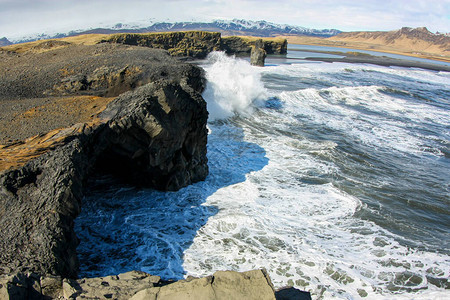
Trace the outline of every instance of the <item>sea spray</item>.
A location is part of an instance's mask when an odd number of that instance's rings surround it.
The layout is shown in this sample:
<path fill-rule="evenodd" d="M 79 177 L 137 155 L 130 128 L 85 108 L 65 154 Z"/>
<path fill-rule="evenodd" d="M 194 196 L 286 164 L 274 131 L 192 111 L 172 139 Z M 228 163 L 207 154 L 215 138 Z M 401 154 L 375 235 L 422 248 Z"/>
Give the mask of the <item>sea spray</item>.
<path fill-rule="evenodd" d="M 238 59 L 233 56 L 228 56 L 223 52 L 214 52 L 208 55 L 208 64 L 204 67 L 206 71 L 206 76 L 208 81 L 206 89 L 203 95 L 207 103 L 209 115 L 209 121 L 228 118 L 236 114 L 250 114 L 253 110 L 252 102 L 266 98 L 266 91 L 262 82 L 260 72 L 257 67 L 252 67 L 248 61 L 242 59 Z"/>
<path fill-rule="evenodd" d="M 449 103 L 448 74 L 417 70 L 362 65 L 313 63 L 302 64 L 276 65 L 254 70 L 264 83 L 268 96 L 265 105 L 256 105 L 250 96 L 247 108 L 252 114 L 231 109 L 227 113 L 236 117 L 209 124 L 208 155 L 210 174 L 207 179 L 176 192 L 165 193 L 146 190 L 119 191 L 106 198 L 104 190 L 86 200 L 79 220 L 77 234 L 82 241 L 79 248 L 82 275 L 104 276 L 134 269 L 143 270 L 166 279 L 180 279 L 186 276 L 207 276 L 218 270 L 247 270 L 263 267 L 267 269 L 276 288 L 291 286 L 311 292 L 314 299 L 448 299 L 450 268 L 448 184 L 450 166 L 449 155 Z M 230 82 L 242 74 L 243 68 L 236 68 L 235 74 L 219 63 L 220 59 L 229 60 L 230 66 L 239 61 L 219 53 L 216 58 L 204 67 L 208 71 L 216 64 L 218 75 L 232 73 L 221 81 Z M 224 101 L 233 102 L 237 93 L 224 88 Z M 233 85 L 241 84 L 243 80 L 235 80 Z M 221 82 L 220 76 L 210 82 Z"/>

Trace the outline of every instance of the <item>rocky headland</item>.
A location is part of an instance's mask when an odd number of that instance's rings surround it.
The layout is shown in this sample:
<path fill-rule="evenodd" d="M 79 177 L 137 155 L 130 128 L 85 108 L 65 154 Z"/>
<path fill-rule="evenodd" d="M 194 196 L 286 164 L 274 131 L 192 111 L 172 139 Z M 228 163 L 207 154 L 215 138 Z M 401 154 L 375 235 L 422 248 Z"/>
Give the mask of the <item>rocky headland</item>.
<path fill-rule="evenodd" d="M 163 190 L 175 190 L 205 178 L 208 173 L 206 153 L 208 115 L 205 102 L 201 95 L 205 86 L 203 70 L 191 64 L 185 63 L 172 56 L 199 58 L 223 45 L 220 35 L 191 33 L 159 37 L 158 43 L 140 42 L 139 36 L 106 37 L 78 38 L 77 42 L 58 40 L 36 42 L 29 45 L 15 45 L 0 49 L 0 101 L 0 277 L 0 297 L 6 299 L 50 299 L 55 298 L 130 299 L 200 299 L 274 299 L 275 292 L 265 271 L 253 271 L 249 273 L 223 272 L 209 277 L 173 283 L 161 281 L 158 277 L 139 272 L 93 279 L 76 279 L 79 264 L 76 252 L 78 241 L 74 231 L 74 221 L 79 214 L 88 179 L 96 174 L 108 174 L 133 184 Z M 289 298 L 296 290 L 285 290 L 277 294 L 279 299 Z M 165 47 L 170 42 L 173 47 Z"/>
<path fill-rule="evenodd" d="M 287 40 L 270 38 L 260 39 L 256 38 L 235 36 L 223 37 L 217 32 L 191 31 L 189 32 L 178 32 L 158 33 L 136 34 L 126 33 L 109 35 L 101 40 L 101 42 L 116 43 L 145 46 L 153 48 L 158 48 L 167 50 L 173 56 L 199 58 L 205 58 L 211 51 L 223 51 L 230 55 L 245 56 L 249 56 L 252 50 L 258 42 L 258 48 L 263 48 L 267 54 L 287 54 Z"/>

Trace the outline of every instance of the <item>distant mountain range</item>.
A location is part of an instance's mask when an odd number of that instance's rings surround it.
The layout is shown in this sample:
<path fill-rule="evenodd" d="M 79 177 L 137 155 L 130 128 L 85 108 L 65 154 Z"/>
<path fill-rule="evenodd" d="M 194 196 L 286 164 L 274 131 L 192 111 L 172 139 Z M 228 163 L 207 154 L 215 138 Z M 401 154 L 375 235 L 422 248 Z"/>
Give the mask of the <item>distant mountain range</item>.
<path fill-rule="evenodd" d="M 387 44 L 391 44 L 403 39 L 420 40 L 428 42 L 437 45 L 441 45 L 446 46 L 450 48 L 450 36 L 447 34 L 435 34 L 431 32 L 425 27 L 412 28 L 404 27 L 399 30 L 389 31 L 374 31 L 370 32 L 366 31 L 358 32 L 347 32 L 339 34 L 339 39 L 351 39 L 374 40 L 383 40 L 383 42 Z"/>
<path fill-rule="evenodd" d="M 448 34 L 432 33 L 425 27 L 414 28 L 404 27 L 400 29 L 392 31 L 376 31 L 370 32 L 366 31 L 358 32 L 349 32 L 341 33 L 326 40 L 348 43 L 361 43 L 384 46 L 385 50 L 389 48 L 413 53 L 416 52 L 433 53 L 445 56 L 450 56 L 450 35 Z"/>
<path fill-rule="evenodd" d="M 149 31 L 167 31 L 190 30 L 198 30 L 217 31 L 231 35 L 246 35 L 266 37 L 289 34 L 298 35 L 302 35 L 324 37 L 330 37 L 338 34 L 342 31 L 335 29 L 327 29 L 321 30 L 283 24 L 277 24 L 265 21 L 252 21 L 235 19 L 230 21 L 221 20 L 217 20 L 210 23 L 186 22 L 168 23 L 157 23 L 145 29 Z"/>
<path fill-rule="evenodd" d="M 5 37 L 2 38 L 0 38 L 0 47 L 5 46 L 11 45 L 13 43 L 11 42 Z"/>
<path fill-rule="evenodd" d="M 66 33 L 41 34 L 11 41 L 6 38 L 0 38 L 0 47 L 9 45 L 13 43 L 20 43 L 44 39 L 60 38 L 85 34 L 138 33 L 180 31 L 199 30 L 220 32 L 224 35 L 241 35 L 265 37 L 278 36 L 284 36 L 292 43 L 335 46 L 384 51 L 397 51 L 405 53 L 437 56 L 440 60 L 450 56 L 450 34 L 431 33 L 426 27 L 412 28 L 405 27 L 395 31 L 376 31 L 344 32 L 334 29 L 319 30 L 296 26 L 277 24 L 265 21 L 252 21 L 235 19 L 233 20 L 218 20 L 211 22 L 177 22 L 173 23 L 163 22 L 120 23 L 102 28 L 93 28 L 86 30 L 79 30 Z"/>
<path fill-rule="evenodd" d="M 174 31 L 200 30 L 209 31 L 216 31 L 226 35 L 248 35 L 253 36 L 268 37 L 280 35 L 302 35 L 320 37 L 331 37 L 342 32 L 336 29 L 325 29 L 321 30 L 283 24 L 277 24 L 265 21 L 252 21 L 235 19 L 233 20 L 217 20 L 209 23 L 201 22 L 174 22 L 176 23 L 161 22 L 150 24 L 129 24 L 119 23 L 109 27 L 73 31 L 66 33 L 58 33 L 53 35 L 45 34 L 41 34 L 24 38 L 19 40 L 10 41 L 5 38 L 0 39 L 0 46 L 3 46 L 14 43 L 20 43 L 43 39 L 60 38 L 70 36 L 93 33 L 105 34 L 116 33 L 140 33 L 151 32 Z"/>

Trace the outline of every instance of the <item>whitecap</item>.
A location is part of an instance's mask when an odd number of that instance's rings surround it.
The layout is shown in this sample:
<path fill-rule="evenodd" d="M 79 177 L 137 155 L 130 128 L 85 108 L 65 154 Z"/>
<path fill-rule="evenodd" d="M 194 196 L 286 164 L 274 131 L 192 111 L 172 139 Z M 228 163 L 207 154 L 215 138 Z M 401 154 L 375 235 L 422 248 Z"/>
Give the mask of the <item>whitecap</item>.
<path fill-rule="evenodd" d="M 208 55 L 208 63 L 203 67 L 206 71 L 207 85 L 203 95 L 207 103 L 209 115 L 209 121 L 228 118 L 236 114 L 251 114 L 253 110 L 252 102 L 256 101 L 266 99 L 266 91 L 263 85 L 258 67 L 251 66 L 249 62 L 242 59 L 238 59 L 233 56 L 228 56 L 223 52 L 213 52 Z"/>

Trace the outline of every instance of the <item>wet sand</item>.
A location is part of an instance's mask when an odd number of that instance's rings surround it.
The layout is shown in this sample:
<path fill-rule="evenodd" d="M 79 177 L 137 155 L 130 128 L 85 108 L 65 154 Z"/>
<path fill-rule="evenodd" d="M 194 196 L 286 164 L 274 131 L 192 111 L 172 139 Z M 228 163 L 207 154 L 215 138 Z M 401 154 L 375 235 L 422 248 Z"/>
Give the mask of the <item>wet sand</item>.
<path fill-rule="evenodd" d="M 443 71 L 450 72 L 450 65 L 439 64 L 431 62 L 429 63 L 418 61 L 404 59 L 400 59 L 392 58 L 384 56 L 373 56 L 373 55 L 356 52 L 354 54 L 347 52 L 323 51 L 312 51 L 302 49 L 301 51 L 306 52 L 311 52 L 329 54 L 344 56 L 343 58 L 319 57 L 306 57 L 305 60 L 328 62 L 332 63 L 333 62 L 356 63 L 361 64 L 371 64 L 383 66 L 394 66 L 410 68 L 418 68 L 436 71 Z"/>

